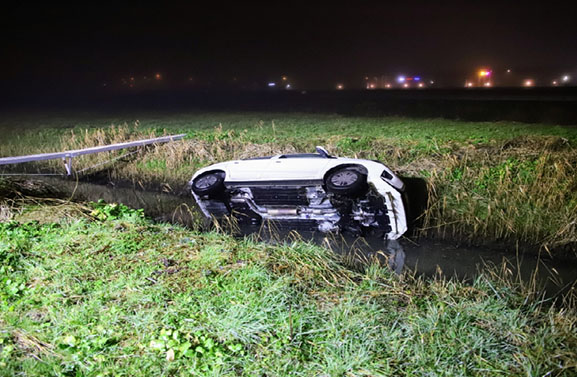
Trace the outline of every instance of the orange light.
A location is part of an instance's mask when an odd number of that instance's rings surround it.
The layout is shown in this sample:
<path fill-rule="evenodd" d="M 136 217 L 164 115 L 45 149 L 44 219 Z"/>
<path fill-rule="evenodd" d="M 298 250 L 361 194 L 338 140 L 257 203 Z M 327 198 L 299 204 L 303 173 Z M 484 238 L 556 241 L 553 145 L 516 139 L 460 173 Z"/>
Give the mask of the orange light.
<path fill-rule="evenodd" d="M 282 76 L 282 80 L 285 81 L 287 81 L 288 78 L 286 76 Z"/>
<path fill-rule="evenodd" d="M 524 86 L 526 87 L 530 87 L 534 85 L 534 81 L 531 79 L 527 79 L 526 81 L 525 79 Z"/>
<path fill-rule="evenodd" d="M 155 75 L 155 79 L 157 80 L 161 80 L 162 79 L 162 75 L 160 73 L 156 73 Z"/>

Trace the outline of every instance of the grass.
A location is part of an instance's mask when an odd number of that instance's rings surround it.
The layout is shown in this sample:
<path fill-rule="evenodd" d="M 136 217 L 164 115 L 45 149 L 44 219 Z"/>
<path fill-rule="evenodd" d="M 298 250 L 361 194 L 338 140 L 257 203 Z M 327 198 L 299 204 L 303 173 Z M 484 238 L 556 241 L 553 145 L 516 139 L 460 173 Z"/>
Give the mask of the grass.
<path fill-rule="evenodd" d="M 532 294 L 526 287 L 511 283 L 511 279 L 497 271 L 480 275 L 471 285 L 440 278 L 426 280 L 407 274 L 398 276 L 376 263 L 352 269 L 327 249 L 301 241 L 272 245 L 228 236 L 219 232 L 203 233 L 167 224 L 152 224 L 139 212 L 120 206 L 100 204 L 91 208 L 64 203 L 39 204 L 12 202 L 12 220 L 0 224 L 0 375 L 118 376 L 179 375 L 225 376 L 284 375 L 307 376 L 490 375 L 576 375 L 577 339 L 575 306 L 567 302 L 565 306 L 549 306 L 537 299 L 527 299 Z"/>
<path fill-rule="evenodd" d="M 51 114 L 28 115 L 14 114 L 5 116 L 0 126 L 13 130 L 16 123 L 26 131 L 6 132 L 0 144 L 0 155 L 14 155 L 72 149 L 174 133 L 186 133 L 189 137 L 183 142 L 163 145 L 109 164 L 104 162 L 120 157 L 123 152 L 87 156 L 74 160 L 75 168 L 81 170 L 97 165 L 101 169 L 109 169 L 112 179 L 127 179 L 142 183 L 155 182 L 174 187 L 182 186 L 196 169 L 218 161 L 300 151 L 312 151 L 316 145 L 323 145 L 336 155 L 382 160 L 401 175 L 426 179 L 429 190 L 429 202 L 419 234 L 455 240 L 480 243 L 498 240 L 505 242 L 523 242 L 551 249 L 563 247 L 572 249 L 577 243 L 577 128 L 504 122 L 464 122 L 439 119 L 421 120 L 394 117 L 378 118 L 310 114 L 258 113 L 147 113 L 138 117 L 127 115 L 75 114 L 64 117 Z M 53 171 L 62 171 L 61 162 L 54 161 L 47 167 Z"/>

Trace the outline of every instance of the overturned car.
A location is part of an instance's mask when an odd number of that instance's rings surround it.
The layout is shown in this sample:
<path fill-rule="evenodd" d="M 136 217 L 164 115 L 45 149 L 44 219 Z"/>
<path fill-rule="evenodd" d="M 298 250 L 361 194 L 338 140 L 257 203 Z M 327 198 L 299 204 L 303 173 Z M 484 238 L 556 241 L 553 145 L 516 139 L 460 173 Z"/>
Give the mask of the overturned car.
<path fill-rule="evenodd" d="M 282 229 L 317 230 L 324 232 L 349 231 L 359 234 L 375 233 L 392 240 L 397 239 L 408 229 L 402 194 L 405 184 L 387 167 L 378 161 L 333 157 L 323 147 L 316 147 L 317 153 L 289 154 L 230 161 L 214 164 L 197 171 L 190 181 L 191 191 L 203 214 L 208 218 L 219 218 L 232 215 L 241 225 L 260 226 L 264 223 L 273 222 Z"/>

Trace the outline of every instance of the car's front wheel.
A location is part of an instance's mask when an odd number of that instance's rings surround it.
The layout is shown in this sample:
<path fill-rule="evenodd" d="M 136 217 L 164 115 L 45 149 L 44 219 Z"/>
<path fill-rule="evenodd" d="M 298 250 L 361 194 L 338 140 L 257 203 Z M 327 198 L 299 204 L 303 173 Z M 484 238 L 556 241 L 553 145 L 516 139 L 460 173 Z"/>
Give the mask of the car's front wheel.
<path fill-rule="evenodd" d="M 336 194 L 345 195 L 351 195 L 358 194 L 366 188 L 366 176 L 356 170 L 348 168 L 344 168 L 335 171 L 329 174 L 326 179 L 325 184 L 328 191 Z"/>
<path fill-rule="evenodd" d="M 225 190 L 224 183 L 224 172 L 215 171 L 202 174 L 194 179 L 192 185 L 192 189 L 196 194 L 200 196 L 205 195 L 212 195 L 221 193 Z"/>

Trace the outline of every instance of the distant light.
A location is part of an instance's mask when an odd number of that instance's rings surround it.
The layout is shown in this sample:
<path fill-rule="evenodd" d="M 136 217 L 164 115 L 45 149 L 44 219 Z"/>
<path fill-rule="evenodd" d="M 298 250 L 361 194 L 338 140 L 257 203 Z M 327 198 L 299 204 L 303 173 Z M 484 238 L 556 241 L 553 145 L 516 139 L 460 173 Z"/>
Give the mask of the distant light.
<path fill-rule="evenodd" d="M 398 76 L 397 80 L 400 84 L 401 83 L 405 82 L 405 76 L 401 76 L 403 75 L 399 76 Z"/>
<path fill-rule="evenodd" d="M 419 77 L 414 77 L 414 81 L 419 81 L 422 79 Z"/>
<path fill-rule="evenodd" d="M 385 88 L 391 88 L 391 84 L 387 83 L 386 85 L 385 83 Z"/>
<path fill-rule="evenodd" d="M 370 89 L 375 89 L 375 84 L 372 83 L 369 85 Z"/>
<path fill-rule="evenodd" d="M 419 83 L 418 86 L 420 88 L 424 87 L 424 84 L 423 83 Z"/>
<path fill-rule="evenodd" d="M 562 82 L 566 82 L 569 81 L 570 77 L 568 75 L 564 75 L 566 76 L 563 76 L 562 80 L 564 81 Z"/>
<path fill-rule="evenodd" d="M 408 88 L 409 86 L 408 82 L 407 84 L 406 82 L 403 86 L 404 88 Z"/>
<path fill-rule="evenodd" d="M 276 85 L 276 83 L 274 82 L 270 82 L 266 85 L 268 85 L 268 87 L 275 87 Z"/>
<path fill-rule="evenodd" d="M 473 87 L 473 83 L 471 82 L 467 82 L 465 86 L 468 87 Z"/>
<path fill-rule="evenodd" d="M 506 71 L 507 73 L 511 73 L 511 69 L 507 69 Z"/>
<path fill-rule="evenodd" d="M 292 85 L 288 84 L 284 87 L 287 89 L 291 89 L 291 86 Z"/>
<path fill-rule="evenodd" d="M 341 84 L 339 84 L 336 86 L 337 90 L 341 90 L 345 87 Z"/>
<path fill-rule="evenodd" d="M 487 77 L 491 75 L 491 71 L 487 70 L 483 70 L 479 71 L 479 76 L 486 77 Z"/>
<path fill-rule="evenodd" d="M 156 73 L 155 75 L 155 79 L 157 80 L 161 80 L 162 79 L 162 75 L 160 73 Z"/>
<path fill-rule="evenodd" d="M 367 76 L 366 75 L 364 79 L 367 80 L 370 78 Z"/>
<path fill-rule="evenodd" d="M 135 81 L 135 78 L 134 77 L 130 77 L 130 81 Z"/>
<path fill-rule="evenodd" d="M 526 87 L 530 87 L 534 85 L 534 81 L 532 79 L 528 79 L 524 81 L 524 86 Z"/>
<path fill-rule="evenodd" d="M 553 81 L 552 83 L 555 87 L 556 85 L 557 87 L 558 83 L 557 81 Z"/>
<path fill-rule="evenodd" d="M 434 82 L 432 79 L 430 82 L 431 85 L 435 83 Z"/>
<path fill-rule="evenodd" d="M 286 76 L 282 76 L 282 80 L 285 81 L 287 81 L 288 78 Z"/>
<path fill-rule="evenodd" d="M 483 84 L 485 85 L 483 86 L 487 87 L 491 87 L 492 86 L 491 82 L 487 82 Z"/>

